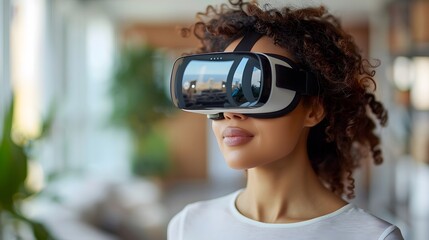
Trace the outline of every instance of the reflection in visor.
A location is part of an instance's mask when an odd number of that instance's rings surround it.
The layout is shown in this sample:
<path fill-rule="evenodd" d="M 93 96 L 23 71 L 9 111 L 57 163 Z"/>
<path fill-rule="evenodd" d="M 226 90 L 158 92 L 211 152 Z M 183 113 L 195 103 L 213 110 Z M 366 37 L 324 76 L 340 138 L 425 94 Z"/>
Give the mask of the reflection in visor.
<path fill-rule="evenodd" d="M 191 109 L 198 109 L 202 107 L 208 108 L 249 107 L 253 106 L 257 103 L 261 93 L 261 71 L 259 61 L 246 57 L 236 60 L 219 60 L 215 61 L 205 60 L 193 60 L 188 63 L 184 72 L 182 80 L 182 95 L 186 108 Z"/>

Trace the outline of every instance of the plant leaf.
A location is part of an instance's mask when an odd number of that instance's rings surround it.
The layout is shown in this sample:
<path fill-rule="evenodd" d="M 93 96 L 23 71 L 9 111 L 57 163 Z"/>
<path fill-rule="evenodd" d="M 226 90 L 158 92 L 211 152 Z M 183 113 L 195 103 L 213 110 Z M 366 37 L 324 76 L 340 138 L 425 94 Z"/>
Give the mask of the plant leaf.
<path fill-rule="evenodd" d="M 9 109 L 5 117 L 4 122 L 2 138 L 0 140 L 0 190 L 0 204 L 2 208 L 9 209 L 13 208 L 14 199 L 20 191 L 20 189 L 24 187 L 24 183 L 27 176 L 27 158 L 24 151 L 24 148 L 13 142 L 11 134 L 14 104 L 13 98 L 12 100 Z"/>

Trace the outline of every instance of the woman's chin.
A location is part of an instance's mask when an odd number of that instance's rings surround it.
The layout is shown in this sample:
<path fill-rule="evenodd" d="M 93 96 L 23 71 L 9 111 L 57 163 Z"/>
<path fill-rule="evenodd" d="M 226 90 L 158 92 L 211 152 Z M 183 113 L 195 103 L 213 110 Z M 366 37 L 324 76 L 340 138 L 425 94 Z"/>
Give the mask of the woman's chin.
<path fill-rule="evenodd" d="M 226 162 L 228 166 L 232 169 L 237 170 L 247 170 L 247 169 L 255 167 L 247 162 L 245 162 L 241 160 L 228 160 L 227 158 Z"/>

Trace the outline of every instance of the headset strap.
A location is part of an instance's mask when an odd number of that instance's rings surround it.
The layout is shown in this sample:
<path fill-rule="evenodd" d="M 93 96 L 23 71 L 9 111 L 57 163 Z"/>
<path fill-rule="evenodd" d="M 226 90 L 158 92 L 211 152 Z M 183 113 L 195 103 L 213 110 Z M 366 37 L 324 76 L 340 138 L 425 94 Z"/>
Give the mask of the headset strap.
<path fill-rule="evenodd" d="M 244 36 L 234 50 L 234 52 L 243 51 L 250 51 L 254 45 L 263 35 L 254 31 L 252 31 L 248 30 Z"/>

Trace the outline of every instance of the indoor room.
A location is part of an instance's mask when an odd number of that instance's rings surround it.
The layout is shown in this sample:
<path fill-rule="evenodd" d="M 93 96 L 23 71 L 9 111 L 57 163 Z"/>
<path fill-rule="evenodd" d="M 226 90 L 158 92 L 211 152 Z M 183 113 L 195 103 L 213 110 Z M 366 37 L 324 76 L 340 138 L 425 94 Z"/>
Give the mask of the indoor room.
<path fill-rule="evenodd" d="M 169 221 L 188 204 L 219 197 L 246 187 L 246 172 L 228 167 L 220 150 L 209 119 L 203 114 L 196 114 L 180 110 L 173 105 L 170 93 L 170 78 L 175 59 L 194 51 L 201 43 L 193 34 L 186 31 L 196 21 L 197 13 L 209 12 L 208 5 L 219 7 L 228 0 L 157 0 L 2 0 L 0 6 L 0 239 L 11 240 L 15 239 L 166 240 Z M 379 61 L 374 79 L 377 84 L 375 95 L 388 111 L 387 127 L 376 126 L 375 132 L 381 136 L 380 149 L 384 155 L 383 164 L 377 165 L 371 157 L 363 158 L 354 174 L 355 197 L 347 200 L 398 227 L 406 240 L 429 240 L 429 30 L 429 0 L 362 0 L 357 2 L 336 0 L 274 1 L 259 0 L 260 5 L 268 8 L 285 6 L 302 7 L 323 5 L 341 20 L 341 25 L 354 39 L 363 57 L 373 63 Z"/>

